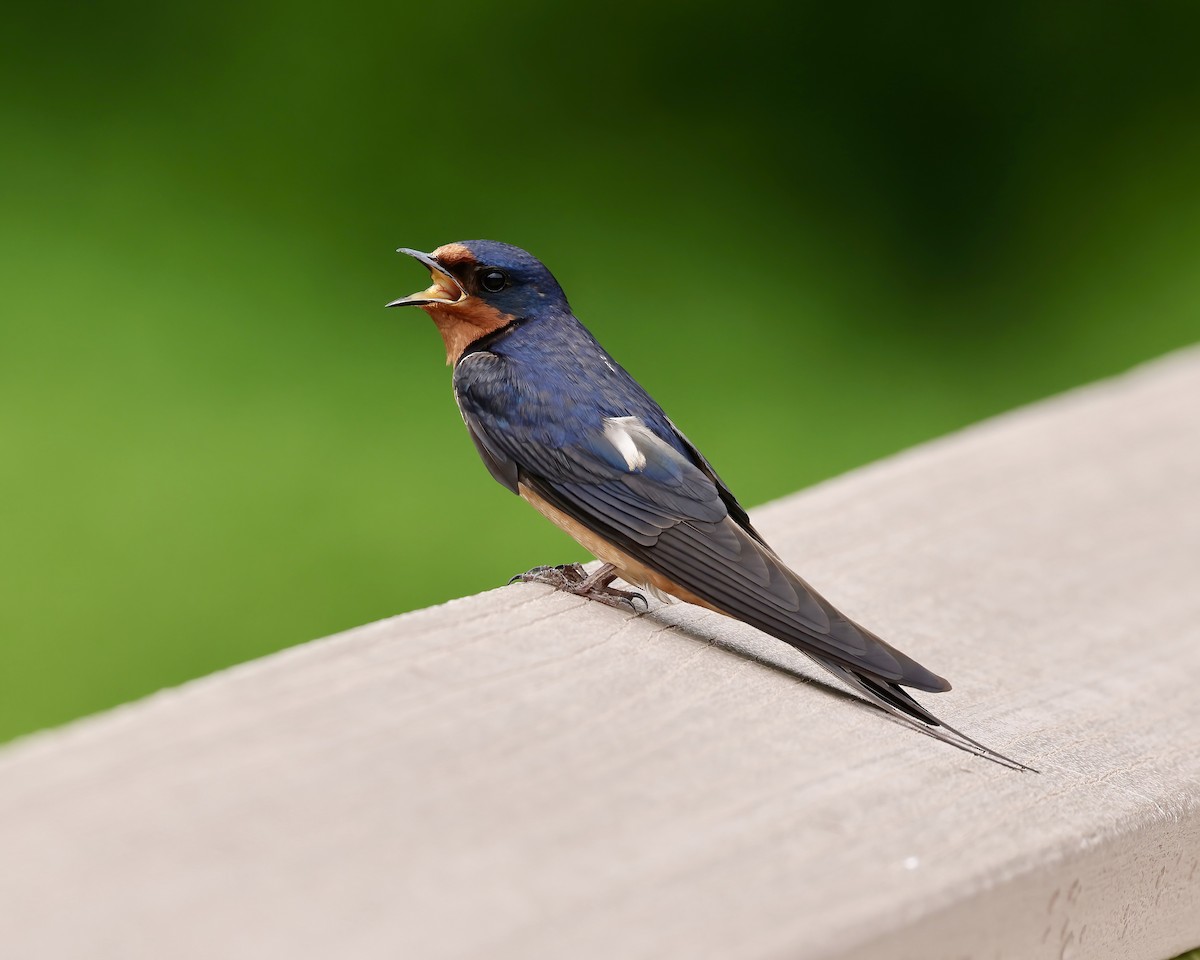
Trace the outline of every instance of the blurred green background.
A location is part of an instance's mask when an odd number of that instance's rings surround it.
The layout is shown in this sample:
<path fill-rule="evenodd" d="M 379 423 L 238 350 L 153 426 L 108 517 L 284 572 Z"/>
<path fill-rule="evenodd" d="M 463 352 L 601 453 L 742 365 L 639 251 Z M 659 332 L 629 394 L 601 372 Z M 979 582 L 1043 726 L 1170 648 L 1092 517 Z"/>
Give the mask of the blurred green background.
<path fill-rule="evenodd" d="M 1195 64 L 1200 7 L 1185 3 L 763 5 L 610 3 L 602 12 L 553 3 L 291 3 L 29 5 L 7 11 L 0 39 L 0 253 L 0 739 L 79 716 L 251 657 L 391 614 L 494 586 L 533 564 L 580 558 L 581 551 L 488 478 L 461 426 L 437 334 L 423 315 L 383 310 L 384 301 L 424 286 L 425 273 L 392 250 L 486 236 L 526 246 L 556 271 L 577 312 L 706 452 L 745 502 L 754 505 L 1011 407 L 1120 370 L 1200 337 L 1200 73 Z"/>

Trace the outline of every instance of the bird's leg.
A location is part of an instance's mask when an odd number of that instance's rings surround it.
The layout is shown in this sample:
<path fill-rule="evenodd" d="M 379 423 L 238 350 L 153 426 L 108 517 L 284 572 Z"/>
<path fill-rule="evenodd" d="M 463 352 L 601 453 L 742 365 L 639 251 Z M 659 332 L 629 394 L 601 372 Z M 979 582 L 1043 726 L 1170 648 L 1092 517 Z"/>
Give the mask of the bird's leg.
<path fill-rule="evenodd" d="M 639 592 L 622 590 L 610 586 L 611 582 L 618 577 L 617 569 L 613 564 L 604 563 L 601 567 L 581 581 L 571 586 L 565 588 L 568 592 L 615 607 L 626 605 L 636 611 L 635 600 L 640 600 L 644 607 L 648 610 L 648 603 L 644 595 Z"/>
<path fill-rule="evenodd" d="M 582 566 L 576 563 L 554 566 L 539 566 L 512 578 L 511 582 L 529 582 L 542 583 L 564 591 L 615 607 L 627 605 L 636 611 L 635 600 L 639 600 L 648 609 L 646 598 L 639 592 L 622 590 L 609 586 L 618 575 L 615 565 L 606 563 L 588 576 Z"/>

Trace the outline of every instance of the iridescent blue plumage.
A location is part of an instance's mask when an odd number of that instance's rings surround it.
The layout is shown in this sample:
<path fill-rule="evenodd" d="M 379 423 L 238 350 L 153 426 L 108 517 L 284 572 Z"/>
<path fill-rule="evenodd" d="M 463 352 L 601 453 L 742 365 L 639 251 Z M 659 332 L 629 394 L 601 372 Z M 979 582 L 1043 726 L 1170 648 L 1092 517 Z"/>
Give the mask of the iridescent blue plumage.
<path fill-rule="evenodd" d="M 764 542 L 727 486 L 645 390 L 618 364 L 574 316 L 556 280 L 541 263 L 519 248 L 487 240 L 446 245 L 430 255 L 412 252 L 434 272 L 435 287 L 395 304 L 417 303 L 431 314 L 443 336 L 454 368 L 453 389 L 467 428 L 490 472 L 502 485 L 525 498 L 610 565 L 597 574 L 602 590 L 617 573 L 746 622 L 795 647 L 880 706 L 961 747 L 999 756 L 942 723 L 901 689 L 905 686 L 932 692 L 948 690 L 950 684 L 842 614 L 788 568 Z"/>

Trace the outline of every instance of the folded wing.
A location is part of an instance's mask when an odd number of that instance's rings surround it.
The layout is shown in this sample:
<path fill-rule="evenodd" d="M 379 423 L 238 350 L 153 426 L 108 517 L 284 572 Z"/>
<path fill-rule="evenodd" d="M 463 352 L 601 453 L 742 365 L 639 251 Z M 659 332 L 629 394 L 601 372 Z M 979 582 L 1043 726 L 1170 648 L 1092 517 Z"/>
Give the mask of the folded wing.
<path fill-rule="evenodd" d="M 948 690 L 950 684 L 847 618 L 792 572 L 760 538 L 727 488 L 683 436 L 676 433 L 668 440 L 637 415 L 607 417 L 590 426 L 572 422 L 570 432 L 554 427 L 553 418 L 513 416 L 510 410 L 502 424 L 489 404 L 469 389 L 460 391 L 459 402 L 470 433 L 494 476 L 512 490 L 523 484 L 553 506 L 665 578 L 718 609 L 812 655 L 884 682 L 930 691 Z"/>

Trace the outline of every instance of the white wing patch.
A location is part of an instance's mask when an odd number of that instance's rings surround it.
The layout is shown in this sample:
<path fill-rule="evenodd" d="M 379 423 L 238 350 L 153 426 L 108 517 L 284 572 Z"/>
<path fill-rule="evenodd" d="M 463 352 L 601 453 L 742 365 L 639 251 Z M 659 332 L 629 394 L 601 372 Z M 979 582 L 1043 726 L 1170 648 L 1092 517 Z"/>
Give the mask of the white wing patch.
<path fill-rule="evenodd" d="M 661 439 L 637 416 L 609 417 L 604 419 L 604 431 L 606 438 L 623 458 L 629 471 L 636 473 L 643 471 L 650 460 L 660 463 L 667 461 L 677 461 L 683 459 L 676 451 Z"/>
<path fill-rule="evenodd" d="M 630 471 L 639 472 L 646 466 L 647 460 L 646 455 L 639 446 L 639 439 L 645 442 L 644 436 L 649 433 L 643 422 L 635 416 L 605 418 L 604 432 L 606 437 L 622 457 Z"/>

